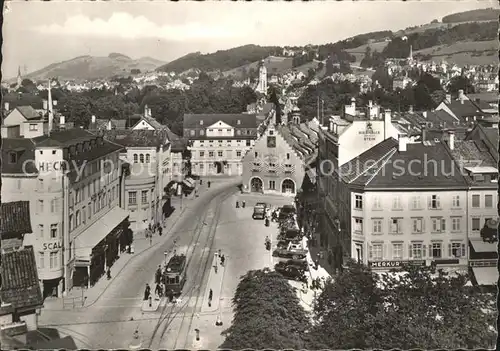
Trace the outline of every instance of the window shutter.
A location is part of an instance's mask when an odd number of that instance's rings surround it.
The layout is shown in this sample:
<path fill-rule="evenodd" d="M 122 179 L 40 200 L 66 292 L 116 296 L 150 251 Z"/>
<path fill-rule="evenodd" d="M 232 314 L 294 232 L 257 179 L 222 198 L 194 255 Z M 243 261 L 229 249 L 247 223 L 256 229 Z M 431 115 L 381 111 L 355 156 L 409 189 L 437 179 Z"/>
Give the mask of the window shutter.
<path fill-rule="evenodd" d="M 436 195 L 436 208 L 440 208 L 440 199 L 439 195 Z"/>
<path fill-rule="evenodd" d="M 383 259 L 389 259 L 388 254 L 388 246 L 387 244 L 383 244 L 382 260 Z"/>
<path fill-rule="evenodd" d="M 452 244 L 448 244 L 448 256 L 451 257 L 452 257 Z"/>
<path fill-rule="evenodd" d="M 462 243 L 461 246 L 461 257 L 466 257 L 466 245 Z"/>
<path fill-rule="evenodd" d="M 441 221 L 441 230 L 444 231 L 446 230 L 446 219 L 442 218 Z"/>
<path fill-rule="evenodd" d="M 432 197 L 430 196 L 428 196 L 428 208 L 431 208 L 432 204 Z"/>
<path fill-rule="evenodd" d="M 430 244 L 428 248 L 428 257 L 431 258 L 433 257 L 432 252 L 432 244 Z"/>
<path fill-rule="evenodd" d="M 426 253 L 427 247 L 428 246 L 424 245 L 422 247 L 422 258 L 425 258 L 426 257 Z"/>
<path fill-rule="evenodd" d="M 393 259 L 393 246 L 392 244 L 388 244 L 387 257 L 389 259 Z"/>
<path fill-rule="evenodd" d="M 411 258 L 412 258 L 412 246 L 410 243 L 408 247 L 409 247 L 408 257 Z"/>
<path fill-rule="evenodd" d="M 425 232 L 425 218 L 422 218 L 421 221 L 421 231 L 424 232 Z"/>
<path fill-rule="evenodd" d="M 372 259 L 372 245 L 368 245 L 369 260 L 370 259 Z"/>

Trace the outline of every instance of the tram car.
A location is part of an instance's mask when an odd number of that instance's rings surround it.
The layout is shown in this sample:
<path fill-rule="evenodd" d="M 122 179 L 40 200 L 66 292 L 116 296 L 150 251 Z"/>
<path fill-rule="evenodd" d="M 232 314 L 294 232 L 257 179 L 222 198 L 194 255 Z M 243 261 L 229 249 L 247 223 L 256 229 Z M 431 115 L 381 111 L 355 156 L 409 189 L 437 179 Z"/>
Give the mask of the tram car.
<path fill-rule="evenodd" d="M 183 254 L 180 255 L 174 255 L 169 261 L 164 272 L 165 293 L 172 291 L 174 296 L 180 296 L 184 285 L 186 281 L 186 256 Z"/>

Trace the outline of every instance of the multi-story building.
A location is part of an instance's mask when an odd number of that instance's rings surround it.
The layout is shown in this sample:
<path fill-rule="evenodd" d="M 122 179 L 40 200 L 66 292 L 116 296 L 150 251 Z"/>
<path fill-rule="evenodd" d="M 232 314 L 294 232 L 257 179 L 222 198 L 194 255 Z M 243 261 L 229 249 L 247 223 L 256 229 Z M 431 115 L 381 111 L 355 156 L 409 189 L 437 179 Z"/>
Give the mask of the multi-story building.
<path fill-rule="evenodd" d="M 398 141 L 392 138 L 387 139 L 340 167 L 340 175 L 341 179 L 338 200 L 349 209 L 349 213 L 342 212 L 339 217 L 341 250 L 344 258 L 352 258 L 377 269 L 385 270 L 407 264 L 416 265 L 435 265 L 439 268 L 449 268 L 455 270 L 467 269 L 467 196 L 468 184 L 445 143 L 419 142 L 411 142 L 407 137 L 401 136 Z"/>
<path fill-rule="evenodd" d="M 286 125 L 278 125 L 270 124 L 265 132 L 243 158 L 243 192 L 256 192 L 276 194 L 295 195 L 302 185 L 307 170 L 314 169 L 317 156 L 317 146 L 319 125 L 315 120 L 308 123 L 290 123 Z M 313 176 L 315 182 L 315 173 L 308 172 Z"/>
<path fill-rule="evenodd" d="M 201 175 L 241 175 L 243 170 L 242 167 L 242 159 L 246 152 L 252 148 L 257 137 L 257 132 L 258 126 L 255 114 L 184 114 L 183 131 L 184 138 L 189 139 L 191 146 L 191 171 L 196 174 Z"/>
<path fill-rule="evenodd" d="M 137 230 L 145 229 L 150 224 L 156 224 L 163 220 L 165 211 L 170 208 L 170 196 L 163 191 L 172 180 L 173 167 L 172 156 L 172 144 L 171 135 L 165 131 L 143 130 L 115 130 L 102 133 L 105 139 L 123 146 L 120 156 L 122 160 L 129 165 L 127 174 L 124 175 L 122 208 L 128 211 L 130 215 L 130 224 L 132 229 Z"/>
<path fill-rule="evenodd" d="M 34 230 L 32 245 L 37 257 L 39 278 L 43 281 L 44 290 L 54 291 L 57 296 L 76 285 L 93 284 L 115 260 L 119 250 L 131 240 L 124 235 L 128 226 L 128 214 L 119 207 L 121 167 L 119 159 L 120 146 L 106 141 L 101 137 L 80 129 L 63 130 L 32 138 L 9 138 L 3 139 L 2 155 L 4 160 L 2 172 L 2 200 L 7 201 L 30 201 L 31 225 Z"/>

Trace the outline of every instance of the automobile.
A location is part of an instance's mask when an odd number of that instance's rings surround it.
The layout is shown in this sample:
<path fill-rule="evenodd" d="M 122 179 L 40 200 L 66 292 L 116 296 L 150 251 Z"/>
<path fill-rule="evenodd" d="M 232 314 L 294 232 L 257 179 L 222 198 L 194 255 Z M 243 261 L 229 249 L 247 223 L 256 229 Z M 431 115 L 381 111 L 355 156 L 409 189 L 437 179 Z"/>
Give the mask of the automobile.
<path fill-rule="evenodd" d="M 308 270 L 308 264 L 306 260 L 295 260 L 291 259 L 283 262 L 286 263 L 285 264 L 290 266 L 294 266 L 305 270 Z M 282 262 L 284 261 L 280 261 Z"/>
<path fill-rule="evenodd" d="M 270 208 L 270 205 L 268 203 L 262 202 L 257 202 L 255 206 L 263 206 L 266 210 Z"/>
<path fill-rule="evenodd" d="M 307 280 L 305 269 L 293 265 L 289 265 L 285 262 L 280 262 L 275 265 L 275 271 L 279 273 L 288 279 L 304 282 L 308 281 Z"/>
<path fill-rule="evenodd" d="M 290 258 L 295 260 L 296 259 L 302 259 L 306 258 L 308 250 L 290 250 L 277 248 L 273 251 L 272 255 L 273 257 Z"/>
<path fill-rule="evenodd" d="M 289 247 L 290 243 L 297 245 L 298 245 L 302 242 L 299 240 L 279 240 L 277 244 L 277 248 L 283 249 L 287 249 Z"/>
<path fill-rule="evenodd" d="M 252 218 L 255 219 L 264 219 L 265 217 L 265 208 L 264 204 L 260 203 L 257 203 L 254 207 Z"/>
<path fill-rule="evenodd" d="M 279 220 L 284 220 L 287 218 L 296 214 L 296 210 L 294 206 L 292 205 L 284 205 L 284 206 L 280 208 L 279 215 Z"/>

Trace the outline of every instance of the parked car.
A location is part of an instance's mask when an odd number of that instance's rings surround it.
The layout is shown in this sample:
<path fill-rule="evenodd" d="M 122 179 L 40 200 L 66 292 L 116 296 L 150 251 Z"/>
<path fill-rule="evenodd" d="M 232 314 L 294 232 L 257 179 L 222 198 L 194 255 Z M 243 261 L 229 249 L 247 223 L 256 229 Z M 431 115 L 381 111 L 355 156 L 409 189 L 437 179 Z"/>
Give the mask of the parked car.
<path fill-rule="evenodd" d="M 273 257 L 291 258 L 294 259 L 302 259 L 306 258 L 308 250 L 291 250 L 276 248 L 273 252 Z"/>
<path fill-rule="evenodd" d="M 294 206 L 292 205 L 284 205 L 284 206 L 280 208 L 279 215 L 279 220 L 284 220 L 287 218 L 296 214 L 296 210 Z"/>
<path fill-rule="evenodd" d="M 307 278 L 305 269 L 293 265 L 289 265 L 285 262 L 278 262 L 275 266 L 275 271 L 279 273 L 285 277 L 285 278 L 298 281 L 305 282 L 307 281 Z"/>
<path fill-rule="evenodd" d="M 267 203 L 263 202 L 259 202 L 255 204 L 256 208 L 258 206 L 263 206 L 265 210 L 269 209 L 270 207 L 271 206 Z"/>
<path fill-rule="evenodd" d="M 283 249 L 287 249 L 291 243 L 295 245 L 300 245 L 301 243 L 301 241 L 299 240 L 279 240 L 277 244 L 277 248 Z"/>
<path fill-rule="evenodd" d="M 259 203 L 254 206 L 254 209 L 252 217 L 254 219 L 264 219 L 265 217 L 265 207 L 261 202 L 259 205 Z"/>

